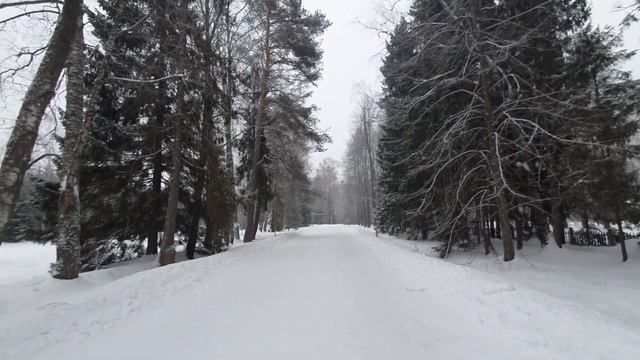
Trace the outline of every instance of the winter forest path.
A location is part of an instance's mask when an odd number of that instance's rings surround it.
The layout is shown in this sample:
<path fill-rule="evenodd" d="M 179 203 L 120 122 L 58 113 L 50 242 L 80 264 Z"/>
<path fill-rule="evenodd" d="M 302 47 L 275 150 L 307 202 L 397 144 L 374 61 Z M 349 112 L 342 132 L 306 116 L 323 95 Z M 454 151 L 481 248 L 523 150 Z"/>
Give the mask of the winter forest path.
<path fill-rule="evenodd" d="M 14 297 L 29 300 L 7 304 L 0 311 L 0 358 L 5 359 L 275 359 L 279 360 L 296 359 L 506 359 L 516 355 L 519 359 L 624 358 L 638 348 L 640 338 L 622 324 L 612 323 L 536 292 L 492 280 L 468 268 L 454 265 L 397 247 L 388 240 L 377 238 L 368 230 L 346 226 L 317 226 L 262 239 L 252 244 L 238 246 L 221 255 L 138 273 L 97 285 L 91 275 L 85 273 L 77 282 L 63 283 L 43 279 L 15 291 Z M 603 332 L 616 342 L 597 342 Z M 47 293 L 47 297 L 33 296 L 33 291 Z M 582 329 L 580 334 L 572 334 L 568 329 Z"/>

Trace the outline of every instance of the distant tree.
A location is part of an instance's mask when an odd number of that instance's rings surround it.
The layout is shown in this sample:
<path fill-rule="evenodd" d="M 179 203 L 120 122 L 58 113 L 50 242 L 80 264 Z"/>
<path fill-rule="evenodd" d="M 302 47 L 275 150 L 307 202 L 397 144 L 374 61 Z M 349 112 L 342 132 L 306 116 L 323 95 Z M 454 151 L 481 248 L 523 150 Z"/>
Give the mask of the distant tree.
<path fill-rule="evenodd" d="M 354 197 L 346 205 L 349 209 L 345 209 L 349 222 L 365 226 L 375 225 L 376 221 L 378 182 L 378 165 L 375 160 L 377 143 L 377 123 L 380 116 L 378 107 L 372 95 L 363 92 L 358 95 L 358 107 L 354 116 L 354 127 L 343 162 L 343 187 L 347 197 Z"/>
<path fill-rule="evenodd" d="M 316 198 L 314 209 L 315 218 L 313 222 L 320 224 L 335 224 L 337 219 L 338 193 L 339 187 L 338 171 L 339 165 L 337 161 L 330 158 L 325 158 L 320 164 L 316 171 L 316 174 L 312 182 L 312 188 L 315 194 Z"/>

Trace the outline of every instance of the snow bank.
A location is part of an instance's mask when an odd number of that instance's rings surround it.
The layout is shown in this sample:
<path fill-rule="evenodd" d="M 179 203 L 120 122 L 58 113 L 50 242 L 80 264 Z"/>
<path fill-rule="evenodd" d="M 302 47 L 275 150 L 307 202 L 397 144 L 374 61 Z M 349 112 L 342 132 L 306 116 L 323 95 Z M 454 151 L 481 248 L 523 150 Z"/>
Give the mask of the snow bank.
<path fill-rule="evenodd" d="M 0 285 L 23 282 L 37 276 L 45 276 L 48 272 L 50 264 L 55 262 L 56 254 L 55 246 L 50 244 L 43 245 L 30 242 L 21 242 L 19 243 L 3 243 L 0 247 Z"/>
<path fill-rule="evenodd" d="M 451 311 L 448 316 L 457 321 L 460 328 L 478 327 L 478 333 L 490 334 L 494 344 L 503 350 L 492 357 L 486 356 L 487 344 L 475 344 L 483 351 L 475 355 L 455 347 L 453 352 L 460 352 L 460 358 L 489 359 L 545 359 L 635 359 L 640 353 L 640 322 L 636 321 L 639 315 L 640 291 L 637 274 L 640 257 L 637 248 L 633 247 L 635 260 L 623 265 L 613 249 L 597 249 L 575 248 L 561 249 L 528 247 L 519 252 L 517 260 L 506 264 L 497 256 L 484 257 L 477 252 L 467 253 L 455 253 L 446 261 L 439 260 L 431 249 L 437 243 L 412 241 L 381 236 L 385 245 L 381 250 L 409 276 L 413 276 L 417 288 L 426 293 L 442 312 Z M 464 338 L 459 347 L 466 348 L 475 342 Z M 443 314 L 435 313 L 434 318 L 443 320 Z M 361 231 L 371 234 L 369 230 Z"/>
<path fill-rule="evenodd" d="M 634 320 L 638 313 L 629 306 L 637 302 L 636 263 L 621 264 L 601 250 L 575 249 L 557 250 L 526 248 L 516 262 L 506 265 L 488 258 L 459 253 L 448 262 L 429 256 L 417 243 L 374 236 L 369 230 L 344 226 L 324 226 L 304 229 L 233 248 L 223 254 L 155 269 L 155 257 L 147 257 L 128 264 L 86 274 L 73 281 L 57 281 L 43 275 L 24 282 L 0 285 L 0 359 L 92 360 L 133 359 L 348 359 L 442 359 L 635 359 L 640 352 L 640 324 Z"/>
<path fill-rule="evenodd" d="M 570 302 L 584 307 L 589 311 L 594 311 L 633 326 L 640 324 L 640 260 L 640 247 L 637 240 L 627 240 L 629 262 L 621 263 L 620 247 L 584 247 L 568 245 L 561 249 L 552 243 L 542 249 L 536 241 L 525 242 L 525 248 L 518 250 L 515 261 L 505 263 L 502 259 L 502 248 L 499 240 L 494 240 L 494 246 L 498 253 L 485 256 L 482 248 L 469 252 L 456 251 L 451 254 L 447 262 L 486 273 L 495 281 L 507 281 L 518 286 L 540 291 L 557 299 Z M 401 248 L 430 257 L 437 257 L 433 248 L 441 244 L 435 242 L 404 240 L 382 235 L 384 240 Z"/>

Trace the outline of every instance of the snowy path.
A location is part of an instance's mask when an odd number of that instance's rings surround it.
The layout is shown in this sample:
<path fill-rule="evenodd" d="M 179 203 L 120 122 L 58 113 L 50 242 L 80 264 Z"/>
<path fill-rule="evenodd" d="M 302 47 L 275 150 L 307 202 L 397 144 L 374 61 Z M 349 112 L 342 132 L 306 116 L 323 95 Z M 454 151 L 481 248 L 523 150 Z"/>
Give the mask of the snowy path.
<path fill-rule="evenodd" d="M 520 359 L 633 359 L 640 353 L 640 337 L 638 329 L 571 303 L 563 302 L 537 292 L 494 280 L 471 269 L 453 265 L 399 248 L 357 227 L 325 226 L 305 229 L 237 247 L 222 255 L 121 277 L 115 269 L 86 274 L 77 282 L 61 283 L 42 278 L 21 286 L 0 286 L 0 359 L 348 359 L 509 359 L 516 355 Z"/>

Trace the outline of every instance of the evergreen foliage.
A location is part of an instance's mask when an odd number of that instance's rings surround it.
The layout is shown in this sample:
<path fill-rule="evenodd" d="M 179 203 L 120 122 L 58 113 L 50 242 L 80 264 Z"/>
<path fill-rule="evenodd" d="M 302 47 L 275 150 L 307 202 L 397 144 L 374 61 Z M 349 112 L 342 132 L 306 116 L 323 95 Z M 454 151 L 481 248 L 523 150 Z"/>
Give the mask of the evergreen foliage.
<path fill-rule="evenodd" d="M 595 29 L 588 24 L 590 14 L 585 1 L 427 1 L 415 0 L 408 18 L 399 23 L 389 41 L 382 71 L 385 86 L 382 104 L 385 114 L 378 153 L 381 169 L 380 185 L 383 194 L 378 211 L 379 230 L 395 233 L 414 231 L 442 240 L 441 254 L 445 256 L 456 245 L 467 247 L 484 241 L 488 252 L 490 235 L 502 238 L 507 262 L 515 257 L 513 241 L 536 237 L 545 245 L 549 226 L 553 227 L 553 240 L 562 247 L 567 218 L 580 215 L 617 223 L 633 220 L 630 211 L 623 215 L 637 195 L 636 177 L 628 167 L 637 150 L 630 142 L 637 130 L 638 105 L 637 82 L 616 67 L 631 54 L 617 50 L 620 38 L 609 29 Z M 610 186 L 613 173 L 616 186 Z M 604 186 L 606 173 L 610 183 Z"/>

